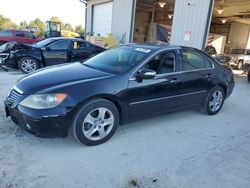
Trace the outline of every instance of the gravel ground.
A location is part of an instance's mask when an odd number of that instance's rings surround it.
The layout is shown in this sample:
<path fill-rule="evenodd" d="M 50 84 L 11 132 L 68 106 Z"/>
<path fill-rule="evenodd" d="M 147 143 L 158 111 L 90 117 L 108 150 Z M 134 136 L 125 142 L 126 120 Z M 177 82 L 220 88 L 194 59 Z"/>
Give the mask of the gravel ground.
<path fill-rule="evenodd" d="M 184 187 L 201 188 L 219 188 L 223 187 L 230 188 L 250 188 L 250 125 L 249 121 L 250 113 L 250 84 L 246 82 L 246 77 L 237 75 L 235 79 L 236 85 L 234 92 L 226 102 L 220 113 L 214 116 L 207 116 L 195 110 L 188 110 L 159 116 L 119 127 L 115 135 L 107 143 L 93 147 L 81 145 L 71 137 L 64 139 L 43 139 L 35 137 L 15 126 L 10 119 L 5 118 L 3 105 L 0 106 L 0 188 L 28 188 L 32 187 L 39 188 L 49 187 L 67 188 L 71 187 L 82 188 L 110 188 L 114 187 L 122 188 L 139 187 L 180 188 Z M 15 81 L 24 75 L 18 72 L 12 71 L 7 73 L 0 71 L 0 104 L 2 104 L 5 97 Z"/>

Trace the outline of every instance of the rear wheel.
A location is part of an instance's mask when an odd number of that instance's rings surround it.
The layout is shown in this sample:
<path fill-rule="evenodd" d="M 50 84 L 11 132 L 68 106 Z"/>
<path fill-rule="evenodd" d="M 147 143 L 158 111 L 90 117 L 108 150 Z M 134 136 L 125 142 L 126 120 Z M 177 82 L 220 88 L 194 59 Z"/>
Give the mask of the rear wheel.
<path fill-rule="evenodd" d="M 33 72 L 39 68 L 39 65 L 37 60 L 33 58 L 29 57 L 23 57 L 25 58 L 21 58 L 18 62 L 18 66 L 21 71 L 25 73 L 29 73 Z"/>
<path fill-rule="evenodd" d="M 205 113 L 210 115 L 214 115 L 218 113 L 222 107 L 224 102 L 225 93 L 223 88 L 219 86 L 216 86 L 209 90 L 205 103 L 201 109 L 201 111 Z"/>
<path fill-rule="evenodd" d="M 101 99 L 94 99 L 83 105 L 76 114 L 73 120 L 73 124 L 71 129 L 74 136 L 78 141 L 84 144 L 91 146 L 101 144 L 105 142 L 112 137 L 116 130 L 118 126 L 119 122 L 119 113 L 115 105 L 111 102 L 107 100 L 99 98 Z"/>
<path fill-rule="evenodd" d="M 248 76 L 248 82 L 250 82 L 250 69 L 249 67 L 247 78 Z"/>

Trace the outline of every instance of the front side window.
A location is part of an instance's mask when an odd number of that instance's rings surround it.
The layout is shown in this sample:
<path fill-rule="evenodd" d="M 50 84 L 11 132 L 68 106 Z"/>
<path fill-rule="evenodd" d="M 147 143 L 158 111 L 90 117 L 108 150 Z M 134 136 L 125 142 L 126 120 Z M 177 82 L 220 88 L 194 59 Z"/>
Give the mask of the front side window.
<path fill-rule="evenodd" d="M 70 42 L 70 40 L 59 40 L 61 41 L 57 41 L 50 45 L 49 48 L 51 50 L 67 50 L 69 46 Z"/>
<path fill-rule="evenodd" d="M 197 51 L 189 50 L 182 50 L 181 53 L 181 67 L 180 65 L 181 71 L 186 71 L 202 69 L 206 69 L 211 68 L 213 67 L 211 63 L 206 57 Z"/>
<path fill-rule="evenodd" d="M 89 44 L 85 42 L 75 41 L 71 44 L 73 45 L 73 49 L 77 50 L 78 49 L 86 49 L 90 47 L 90 44 Z"/>
<path fill-rule="evenodd" d="M 145 65 L 143 69 L 148 69 L 153 70 L 157 73 L 155 74 L 162 74 L 171 73 L 175 71 L 175 67 L 176 57 L 174 52 L 163 52 L 156 55 Z"/>
<path fill-rule="evenodd" d="M 115 48 L 106 51 L 84 62 L 84 65 L 97 69 L 107 72 L 114 73 L 116 74 L 123 73 L 130 70 L 141 62 L 147 57 L 151 54 L 151 50 L 147 49 L 134 47 L 126 46 L 123 46 Z"/>
<path fill-rule="evenodd" d="M 28 32 L 25 32 L 25 37 L 28 38 L 35 38 L 35 37 L 32 33 Z"/>

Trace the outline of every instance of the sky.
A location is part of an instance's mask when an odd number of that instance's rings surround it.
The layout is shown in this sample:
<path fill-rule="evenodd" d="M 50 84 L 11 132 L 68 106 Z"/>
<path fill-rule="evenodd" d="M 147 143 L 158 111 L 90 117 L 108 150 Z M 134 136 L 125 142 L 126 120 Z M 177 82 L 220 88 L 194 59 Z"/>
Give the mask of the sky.
<path fill-rule="evenodd" d="M 69 23 L 73 26 L 81 24 L 84 28 L 85 20 L 85 5 L 78 0 L 0 0 L 0 15 L 10 18 L 14 22 L 19 25 L 20 21 L 26 20 L 28 22 L 36 18 L 40 18 L 44 22 L 48 20 L 53 16 L 57 16 L 65 23 Z"/>

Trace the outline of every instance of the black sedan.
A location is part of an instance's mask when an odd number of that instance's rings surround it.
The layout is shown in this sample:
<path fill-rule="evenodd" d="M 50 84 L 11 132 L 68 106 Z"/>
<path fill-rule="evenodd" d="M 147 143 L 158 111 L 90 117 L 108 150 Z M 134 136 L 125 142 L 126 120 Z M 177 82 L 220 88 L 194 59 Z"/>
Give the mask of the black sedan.
<path fill-rule="evenodd" d="M 6 65 L 10 67 L 16 67 L 25 73 L 30 73 L 40 68 L 64 63 L 77 61 L 86 59 L 104 51 L 105 49 L 78 38 L 65 38 L 60 37 L 56 38 L 52 38 L 46 39 L 37 43 L 33 45 L 22 44 L 18 43 L 15 45 L 18 45 L 18 49 L 10 51 L 9 57 L 5 61 Z"/>
<path fill-rule="evenodd" d="M 166 112 L 175 111 L 179 109 L 190 108 L 198 108 L 209 115 L 213 115 L 220 111 L 226 98 L 232 93 L 235 84 L 232 71 L 229 67 L 219 64 L 212 58 L 198 50 L 191 48 L 175 46 L 143 45 L 124 45 L 106 51 L 82 63 L 75 63 L 53 67 L 28 75 L 17 82 L 6 99 L 5 106 L 7 116 L 11 116 L 12 120 L 21 127 L 39 136 L 45 137 L 50 136 L 67 136 L 69 130 L 71 130 L 75 138 L 82 143 L 89 145 L 95 145 L 100 144 L 108 140 L 115 132 L 119 124 Z"/>

